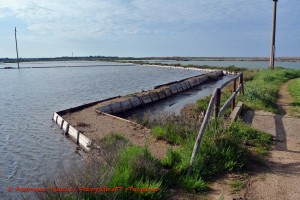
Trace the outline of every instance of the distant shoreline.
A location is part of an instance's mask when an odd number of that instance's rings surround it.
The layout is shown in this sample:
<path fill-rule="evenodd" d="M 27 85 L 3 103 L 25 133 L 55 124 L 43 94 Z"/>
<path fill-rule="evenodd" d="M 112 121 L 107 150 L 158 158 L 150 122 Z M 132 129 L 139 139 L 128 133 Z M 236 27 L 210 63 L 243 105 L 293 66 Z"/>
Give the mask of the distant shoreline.
<path fill-rule="evenodd" d="M 83 61 L 81 60 L 88 61 L 100 61 L 107 62 L 118 61 L 131 60 L 135 61 L 154 60 L 164 60 L 169 61 L 167 60 L 178 61 L 269 61 L 269 58 L 265 57 L 115 57 L 93 56 L 89 56 L 87 57 L 66 57 L 44 58 L 20 58 L 20 62 L 26 62 L 47 61 Z M 300 62 L 300 57 L 278 57 L 274 60 L 277 62 Z M 13 63 L 17 62 L 15 58 L 0 58 L 0 63 Z"/>

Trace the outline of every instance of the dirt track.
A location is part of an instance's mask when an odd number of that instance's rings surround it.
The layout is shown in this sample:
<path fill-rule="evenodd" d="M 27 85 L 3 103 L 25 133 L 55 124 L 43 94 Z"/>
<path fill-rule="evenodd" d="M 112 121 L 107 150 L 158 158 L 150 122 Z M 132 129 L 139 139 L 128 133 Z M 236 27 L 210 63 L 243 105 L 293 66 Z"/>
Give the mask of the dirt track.
<path fill-rule="evenodd" d="M 256 175 L 250 178 L 250 179 L 245 196 L 245 199 L 253 199 L 280 200 L 284 199 L 293 200 L 300 200 L 300 118 L 294 118 L 288 115 L 289 104 L 291 103 L 292 99 L 287 91 L 287 83 L 281 87 L 279 94 L 278 105 L 284 115 L 276 115 L 271 113 L 260 111 L 248 111 L 246 119 L 254 128 L 271 133 L 275 138 L 275 144 L 268 160 L 269 169 L 268 172 Z"/>

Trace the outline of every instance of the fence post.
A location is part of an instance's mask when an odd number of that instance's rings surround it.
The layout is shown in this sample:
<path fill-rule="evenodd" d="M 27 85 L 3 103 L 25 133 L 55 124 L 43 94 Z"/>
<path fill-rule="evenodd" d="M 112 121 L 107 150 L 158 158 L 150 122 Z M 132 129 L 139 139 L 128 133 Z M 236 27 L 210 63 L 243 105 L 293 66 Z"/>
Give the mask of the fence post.
<path fill-rule="evenodd" d="M 242 85 L 241 93 L 244 95 L 244 86 L 243 73 L 241 73 L 240 76 L 240 85 Z"/>
<path fill-rule="evenodd" d="M 219 88 L 216 89 L 215 105 L 215 109 L 214 112 L 215 110 L 214 114 L 215 118 L 217 118 L 219 114 L 220 106 L 221 93 L 221 89 Z"/>
<path fill-rule="evenodd" d="M 233 88 L 233 93 L 236 92 L 236 83 L 237 81 L 236 78 L 233 82 L 233 87 L 232 90 Z M 231 106 L 233 111 L 234 107 L 235 109 L 235 98 L 233 98 Z"/>
<path fill-rule="evenodd" d="M 204 132 L 204 131 L 206 127 L 209 122 L 210 115 L 213 108 L 213 106 L 216 94 L 216 90 L 215 89 L 213 96 L 211 98 L 206 112 L 202 123 L 198 134 L 195 142 L 192 154 L 190 159 L 190 163 L 188 173 L 189 174 L 191 173 L 193 164 L 196 156 L 198 152 L 200 145 Z"/>

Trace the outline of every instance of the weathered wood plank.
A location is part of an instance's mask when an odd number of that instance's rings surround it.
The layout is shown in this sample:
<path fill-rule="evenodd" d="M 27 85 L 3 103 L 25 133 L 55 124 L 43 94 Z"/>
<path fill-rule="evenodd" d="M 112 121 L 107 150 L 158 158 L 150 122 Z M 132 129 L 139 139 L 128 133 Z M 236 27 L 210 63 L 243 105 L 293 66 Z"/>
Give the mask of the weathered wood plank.
<path fill-rule="evenodd" d="M 216 93 L 216 89 L 213 95 L 210 100 L 205 116 L 200 128 L 200 129 L 195 142 L 192 154 L 190 161 L 189 173 L 191 171 L 194 160 L 198 152 L 203 135 L 206 127 L 209 121 L 210 116 L 212 111 L 215 98 Z"/>
<path fill-rule="evenodd" d="M 225 111 L 230 105 L 233 100 L 241 89 L 242 87 L 242 85 L 240 85 L 236 91 L 237 92 L 234 92 L 231 96 L 224 104 L 220 110 L 219 115 L 223 115 Z"/>
<path fill-rule="evenodd" d="M 242 102 L 238 102 L 238 103 L 231 113 L 230 116 L 231 121 L 236 121 L 242 109 L 243 105 L 243 103 Z"/>
<path fill-rule="evenodd" d="M 225 82 L 220 86 L 219 85 L 220 89 L 222 89 L 228 85 L 228 84 L 234 80 L 235 80 L 240 77 L 240 74 L 237 75 Z"/>

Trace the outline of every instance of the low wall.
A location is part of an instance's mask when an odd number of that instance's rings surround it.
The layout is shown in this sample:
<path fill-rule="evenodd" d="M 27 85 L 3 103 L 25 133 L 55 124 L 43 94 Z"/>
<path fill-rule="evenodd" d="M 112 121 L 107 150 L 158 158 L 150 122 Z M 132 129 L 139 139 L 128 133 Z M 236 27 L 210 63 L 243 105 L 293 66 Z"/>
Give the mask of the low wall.
<path fill-rule="evenodd" d="M 55 112 L 54 111 L 52 119 L 63 131 L 66 136 L 71 138 L 72 140 L 86 151 L 90 151 L 90 149 L 92 142 L 91 140 L 77 130 L 66 121 L 59 115 Z"/>
<path fill-rule="evenodd" d="M 133 94 L 120 98 L 113 102 L 100 106 L 96 109 L 99 111 L 110 114 L 115 114 L 139 107 L 140 106 L 155 102 L 176 94 L 181 92 L 189 90 L 189 89 L 200 85 L 205 82 L 209 80 L 215 80 L 219 78 L 219 77 L 223 75 L 222 71 L 209 72 L 209 73 L 196 76 L 170 83 L 157 86 L 152 90 L 143 92 L 137 94 Z"/>
<path fill-rule="evenodd" d="M 165 84 L 154 87 L 154 89 L 133 94 L 125 96 L 118 96 L 98 101 L 59 111 L 53 113 L 52 119 L 63 131 L 64 135 L 71 138 L 72 140 L 86 151 L 90 151 L 92 140 L 87 137 L 79 131 L 73 127 L 70 123 L 65 120 L 62 116 L 66 114 L 82 110 L 99 104 L 99 107 L 97 107 L 96 112 L 105 113 L 109 116 L 131 109 L 133 109 L 154 102 L 168 98 L 168 97 L 200 85 L 205 82 L 209 80 L 217 80 L 220 76 L 224 75 L 222 71 L 209 72 L 209 73 L 196 76 L 185 79 L 178 81 Z M 117 116 L 115 120 L 120 120 Z"/>

